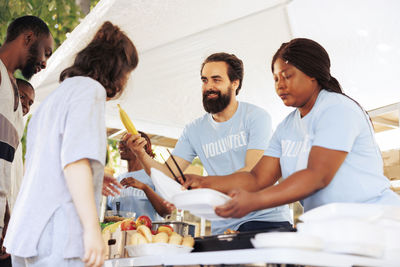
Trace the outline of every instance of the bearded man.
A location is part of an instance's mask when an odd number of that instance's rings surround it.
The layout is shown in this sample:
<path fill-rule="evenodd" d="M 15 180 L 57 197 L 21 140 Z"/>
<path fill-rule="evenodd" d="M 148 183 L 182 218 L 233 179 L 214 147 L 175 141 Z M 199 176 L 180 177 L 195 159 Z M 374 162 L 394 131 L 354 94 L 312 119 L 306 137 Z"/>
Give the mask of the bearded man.
<path fill-rule="evenodd" d="M 223 53 L 215 53 L 206 58 L 201 67 L 201 75 L 203 99 L 203 105 L 206 112 L 203 116 L 186 125 L 172 153 L 178 164 L 184 171 L 195 157 L 199 157 L 208 175 L 226 175 L 234 172 L 249 171 L 253 168 L 263 155 L 272 133 L 270 115 L 264 110 L 252 104 L 237 101 L 236 97 L 241 89 L 243 77 L 243 62 L 233 54 Z M 261 230 L 267 230 L 273 228 L 284 228 L 291 229 L 291 217 L 289 209 L 286 205 L 275 208 L 258 211 L 239 219 L 227 219 L 212 222 L 211 228 L 213 234 L 221 234 L 227 229 L 242 231 Z M 141 162 L 149 174 L 150 168 L 155 167 L 171 177 L 172 175 L 165 164 L 161 164 L 150 158 L 143 148 L 146 141 L 139 135 L 134 135 L 127 140 L 127 144 Z M 167 162 L 177 176 L 180 175 L 170 157 Z"/>
<path fill-rule="evenodd" d="M 53 47 L 53 39 L 47 25 L 40 18 L 33 16 L 23 16 L 12 21 L 7 30 L 6 40 L 0 48 L 0 230 L 2 230 L 4 225 L 4 216 L 6 208 L 6 204 L 7 192 L 9 191 L 11 172 L 11 164 L 13 161 L 15 152 L 20 142 L 23 129 L 22 112 L 22 107 L 14 74 L 17 69 L 21 70 L 22 74 L 26 79 L 30 79 L 33 75 L 46 67 L 46 62 L 52 53 Z"/>
<path fill-rule="evenodd" d="M 0 259 L 6 259 L 0 263 L 1 266 L 6 265 L 9 257 L 2 245 L 9 217 L 7 202 L 7 195 L 10 190 L 11 178 L 11 166 L 23 132 L 23 119 L 22 121 L 23 110 L 14 73 L 17 69 L 21 70 L 22 74 L 26 79 L 30 79 L 34 74 L 46 67 L 46 62 L 52 53 L 53 45 L 53 39 L 47 25 L 40 18 L 33 16 L 23 16 L 12 21 L 7 30 L 6 40 L 0 48 L 0 231 L 1 235 L 0 240 Z"/>

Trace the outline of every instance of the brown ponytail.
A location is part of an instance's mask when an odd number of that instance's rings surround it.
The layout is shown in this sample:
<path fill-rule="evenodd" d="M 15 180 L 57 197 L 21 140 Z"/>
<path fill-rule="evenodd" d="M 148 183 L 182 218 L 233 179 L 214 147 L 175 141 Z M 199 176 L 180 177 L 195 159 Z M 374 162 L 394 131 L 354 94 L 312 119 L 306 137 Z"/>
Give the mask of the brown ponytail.
<path fill-rule="evenodd" d="M 100 28 L 92 40 L 83 50 L 78 53 L 72 66 L 64 70 L 60 75 L 60 82 L 69 77 L 80 76 L 85 76 L 93 78 L 103 85 L 107 93 L 107 97 L 114 98 L 121 94 L 126 83 L 129 73 L 136 68 L 138 61 L 138 53 L 133 43 L 119 28 L 107 20 Z"/>

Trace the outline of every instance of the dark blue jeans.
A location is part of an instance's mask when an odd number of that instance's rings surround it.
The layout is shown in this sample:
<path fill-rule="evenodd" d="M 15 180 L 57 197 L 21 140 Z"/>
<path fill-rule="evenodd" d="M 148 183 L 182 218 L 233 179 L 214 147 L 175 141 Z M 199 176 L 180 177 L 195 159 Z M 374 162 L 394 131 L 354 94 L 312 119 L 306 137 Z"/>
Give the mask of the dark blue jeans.
<path fill-rule="evenodd" d="M 256 221 L 248 221 L 250 222 L 243 223 L 238 229 L 239 232 L 258 231 L 267 231 L 271 230 L 271 231 L 275 230 L 284 231 L 293 231 L 294 229 L 292 225 L 292 224 L 287 221 L 279 222 Z"/>

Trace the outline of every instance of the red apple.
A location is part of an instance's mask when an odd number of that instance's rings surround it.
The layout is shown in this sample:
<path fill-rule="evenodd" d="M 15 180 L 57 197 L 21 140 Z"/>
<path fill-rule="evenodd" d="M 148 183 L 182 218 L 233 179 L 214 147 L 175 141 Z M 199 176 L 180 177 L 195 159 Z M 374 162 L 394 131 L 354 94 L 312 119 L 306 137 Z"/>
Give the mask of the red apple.
<path fill-rule="evenodd" d="M 121 224 L 120 226 L 122 231 L 132 230 L 136 230 L 136 223 L 131 219 L 127 219 L 129 220 L 124 220 Z"/>
<path fill-rule="evenodd" d="M 144 225 L 147 226 L 150 230 L 152 226 L 152 222 L 151 220 L 148 216 L 142 215 L 143 216 L 139 216 L 136 221 L 136 225 L 137 227 L 141 225 Z"/>

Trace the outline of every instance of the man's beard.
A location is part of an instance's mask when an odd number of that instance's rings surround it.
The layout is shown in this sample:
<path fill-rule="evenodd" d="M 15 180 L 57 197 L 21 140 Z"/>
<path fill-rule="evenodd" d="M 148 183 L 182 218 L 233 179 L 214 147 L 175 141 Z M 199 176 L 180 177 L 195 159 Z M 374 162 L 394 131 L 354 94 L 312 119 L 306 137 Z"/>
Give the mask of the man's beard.
<path fill-rule="evenodd" d="M 27 61 L 25 65 L 21 70 L 22 75 L 27 79 L 29 80 L 36 72 L 36 69 L 39 64 L 38 61 L 38 57 L 39 53 L 38 48 L 38 41 L 34 42 L 29 49 L 29 52 Z"/>
<path fill-rule="evenodd" d="M 221 95 L 221 91 L 216 91 L 210 90 L 203 93 L 203 106 L 206 112 L 213 114 L 219 113 L 220 112 L 224 110 L 229 104 L 231 100 L 232 90 L 233 90 L 231 85 L 230 87 L 229 85 L 227 94 Z M 209 99 L 208 96 L 212 93 L 214 93 L 218 95 L 219 96 L 215 99 Z"/>

